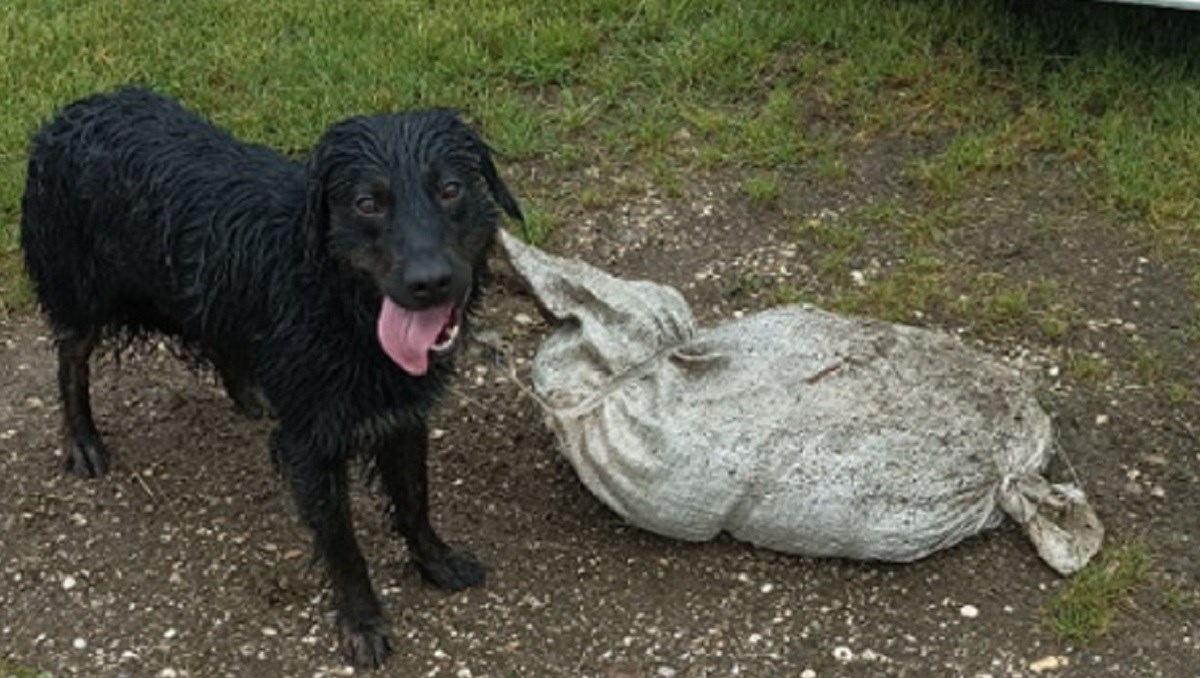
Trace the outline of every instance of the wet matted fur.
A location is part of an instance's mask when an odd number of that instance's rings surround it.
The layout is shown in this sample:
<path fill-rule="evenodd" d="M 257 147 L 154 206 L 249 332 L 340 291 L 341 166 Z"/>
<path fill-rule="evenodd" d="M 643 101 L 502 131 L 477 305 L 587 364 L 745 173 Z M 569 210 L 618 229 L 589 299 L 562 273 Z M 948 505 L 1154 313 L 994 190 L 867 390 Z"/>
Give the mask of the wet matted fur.
<path fill-rule="evenodd" d="M 354 535 L 347 493 L 347 460 L 362 456 L 375 466 L 398 532 L 426 581 L 456 590 L 483 583 L 485 570 L 469 554 L 449 548 L 428 523 L 426 415 L 450 373 L 450 355 L 482 286 L 501 210 L 519 220 L 521 210 L 498 175 L 486 144 L 451 111 L 440 109 L 350 118 L 329 128 L 305 163 L 294 162 L 266 147 L 240 142 L 168 99 L 143 89 L 128 88 L 71 103 L 37 133 L 32 144 L 21 224 L 21 242 L 29 275 L 57 342 L 66 467 L 81 476 L 97 476 L 108 470 L 109 456 L 93 421 L 89 397 L 89 357 L 99 340 L 114 334 L 166 333 L 214 364 L 238 410 L 253 416 L 271 412 L 279 421 L 270 443 L 331 579 L 344 651 L 354 664 L 377 667 L 392 652 L 391 634 Z"/>

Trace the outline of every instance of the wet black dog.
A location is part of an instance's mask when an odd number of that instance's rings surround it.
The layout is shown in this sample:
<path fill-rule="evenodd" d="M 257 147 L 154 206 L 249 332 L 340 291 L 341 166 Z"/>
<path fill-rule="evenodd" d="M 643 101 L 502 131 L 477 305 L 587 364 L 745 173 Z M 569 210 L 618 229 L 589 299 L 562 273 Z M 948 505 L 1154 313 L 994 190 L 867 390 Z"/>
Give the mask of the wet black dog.
<path fill-rule="evenodd" d="M 354 535 L 347 495 L 347 461 L 362 454 L 374 465 L 392 510 L 393 523 L 426 581 L 455 590 L 482 584 L 485 570 L 470 555 L 450 549 L 430 526 L 426 482 L 426 414 L 450 373 L 449 355 L 463 333 L 468 309 L 479 293 L 501 210 L 520 220 L 520 210 L 496 171 L 486 144 L 451 112 L 440 109 L 348 119 L 329 129 L 303 165 L 263 147 L 239 142 L 169 100 L 142 89 L 126 89 L 73 103 L 38 132 L 31 149 L 20 237 L 29 274 L 56 337 L 67 468 L 84 477 L 105 473 L 109 457 L 91 416 L 88 359 L 99 339 L 158 331 L 178 338 L 187 351 L 213 362 L 237 408 L 250 415 L 272 412 L 280 420 L 271 448 L 290 482 L 300 515 L 315 533 L 315 547 L 331 578 L 344 650 L 356 665 L 378 666 L 391 651 L 390 633 Z"/>

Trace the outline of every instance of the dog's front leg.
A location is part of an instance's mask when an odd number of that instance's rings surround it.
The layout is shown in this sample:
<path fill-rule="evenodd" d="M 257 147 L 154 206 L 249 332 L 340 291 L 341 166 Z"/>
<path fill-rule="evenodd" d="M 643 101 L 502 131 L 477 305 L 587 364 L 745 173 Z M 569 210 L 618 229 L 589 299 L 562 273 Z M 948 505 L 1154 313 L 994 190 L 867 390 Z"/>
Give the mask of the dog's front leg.
<path fill-rule="evenodd" d="M 435 532 L 430 522 L 427 483 L 428 432 L 424 421 L 415 419 L 405 423 L 402 427 L 378 443 L 374 451 L 377 468 L 384 489 L 391 504 L 393 528 L 406 539 L 412 559 L 425 580 L 439 587 L 451 590 L 459 590 L 483 584 L 485 580 L 485 569 L 470 553 L 451 549 Z"/>
<path fill-rule="evenodd" d="M 379 667 L 392 652 L 393 646 L 390 627 L 383 615 L 380 604 L 370 582 L 367 565 L 355 538 L 350 508 L 345 458 L 308 441 L 320 439 L 314 436 L 298 435 L 285 427 L 274 437 L 275 453 L 288 475 L 300 516 L 313 531 L 316 554 L 325 563 L 332 585 L 342 648 L 348 660 L 360 667 Z"/>

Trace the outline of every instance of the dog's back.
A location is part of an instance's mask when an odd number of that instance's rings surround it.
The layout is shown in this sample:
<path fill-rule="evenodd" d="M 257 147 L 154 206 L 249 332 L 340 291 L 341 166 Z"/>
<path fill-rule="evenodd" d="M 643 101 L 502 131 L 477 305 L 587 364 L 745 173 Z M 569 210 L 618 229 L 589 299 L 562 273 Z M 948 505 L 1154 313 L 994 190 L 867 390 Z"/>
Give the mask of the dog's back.
<path fill-rule="evenodd" d="M 68 106 L 33 138 L 22 213 L 21 238 L 28 271 L 47 314 L 58 329 L 116 325 L 196 335 L 208 307 L 245 296 L 203 278 L 253 282 L 254 276 L 238 276 L 225 269 L 238 264 L 237 251 L 244 251 L 247 242 L 266 237 L 289 237 L 288 230 L 242 218 L 238 215 L 287 213 L 266 208 L 276 201 L 302 202 L 303 184 L 302 168 L 264 147 L 241 143 L 167 99 L 138 88 L 94 96 Z M 207 300 L 217 291 L 227 298 Z"/>

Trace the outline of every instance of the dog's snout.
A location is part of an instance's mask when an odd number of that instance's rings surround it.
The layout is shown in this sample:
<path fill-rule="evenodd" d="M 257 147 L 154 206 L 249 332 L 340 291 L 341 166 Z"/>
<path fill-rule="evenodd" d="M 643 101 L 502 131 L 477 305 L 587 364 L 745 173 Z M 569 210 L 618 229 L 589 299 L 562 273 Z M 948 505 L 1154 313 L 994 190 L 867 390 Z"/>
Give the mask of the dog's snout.
<path fill-rule="evenodd" d="M 448 261 L 440 258 L 428 258 L 412 262 L 405 268 L 402 280 L 405 290 L 413 301 L 425 305 L 431 305 L 448 301 L 453 283 L 453 271 Z"/>

